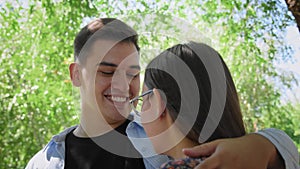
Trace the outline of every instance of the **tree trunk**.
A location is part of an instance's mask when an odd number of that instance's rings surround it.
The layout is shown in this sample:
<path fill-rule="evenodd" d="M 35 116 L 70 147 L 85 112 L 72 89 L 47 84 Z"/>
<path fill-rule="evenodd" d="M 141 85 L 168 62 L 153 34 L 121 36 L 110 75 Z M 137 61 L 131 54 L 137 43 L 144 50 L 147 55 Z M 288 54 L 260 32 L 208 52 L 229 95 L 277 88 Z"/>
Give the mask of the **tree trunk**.
<path fill-rule="evenodd" d="M 300 32 L 300 0 L 285 0 L 286 3 L 288 7 L 289 11 L 291 11 L 293 15 L 295 18 L 299 32 Z"/>

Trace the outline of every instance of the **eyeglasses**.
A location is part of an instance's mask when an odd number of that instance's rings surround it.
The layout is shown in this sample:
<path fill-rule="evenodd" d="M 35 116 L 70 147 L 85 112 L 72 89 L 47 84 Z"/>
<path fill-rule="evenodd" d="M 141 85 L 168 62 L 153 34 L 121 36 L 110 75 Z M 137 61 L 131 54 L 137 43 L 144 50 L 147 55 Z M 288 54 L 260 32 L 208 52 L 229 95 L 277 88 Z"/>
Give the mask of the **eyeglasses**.
<path fill-rule="evenodd" d="M 137 116 L 140 116 L 140 111 L 141 113 L 142 104 L 144 99 L 144 95 L 145 96 L 152 93 L 153 91 L 153 89 L 151 89 L 134 98 L 129 101 L 131 107 L 134 112 Z M 137 102 L 135 101 L 140 101 L 138 105 L 136 107 L 134 106 L 134 102 Z"/>

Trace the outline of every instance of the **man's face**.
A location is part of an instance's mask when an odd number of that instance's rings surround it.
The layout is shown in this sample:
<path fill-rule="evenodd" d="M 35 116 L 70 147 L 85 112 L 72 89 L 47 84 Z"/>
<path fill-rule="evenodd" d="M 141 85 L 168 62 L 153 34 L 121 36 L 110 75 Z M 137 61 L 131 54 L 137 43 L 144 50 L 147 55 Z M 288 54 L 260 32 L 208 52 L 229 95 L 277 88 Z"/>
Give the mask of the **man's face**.
<path fill-rule="evenodd" d="M 96 103 L 105 120 L 111 125 L 122 123 L 129 114 L 131 110 L 129 103 L 129 100 L 138 95 L 139 91 L 140 81 L 139 73 L 140 75 L 139 58 L 137 50 L 133 43 L 127 42 L 122 42 L 115 44 L 111 41 L 104 40 L 100 40 L 95 42 L 85 64 L 82 68 L 81 88 L 82 106 L 83 111 L 84 111 L 85 107 L 93 107 L 92 103 Z M 88 114 L 89 112 L 82 112 Z M 90 110 L 91 108 L 86 109 Z"/>

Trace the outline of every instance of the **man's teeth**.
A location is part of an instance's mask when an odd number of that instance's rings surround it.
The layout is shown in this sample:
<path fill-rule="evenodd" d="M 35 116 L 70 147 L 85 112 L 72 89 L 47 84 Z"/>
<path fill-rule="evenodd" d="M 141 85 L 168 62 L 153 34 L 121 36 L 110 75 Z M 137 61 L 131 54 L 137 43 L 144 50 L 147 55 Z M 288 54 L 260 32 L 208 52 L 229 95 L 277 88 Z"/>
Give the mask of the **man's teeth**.
<path fill-rule="evenodd" d="M 125 102 L 126 101 L 126 97 L 123 97 L 113 96 L 111 97 L 112 101 L 117 102 Z"/>

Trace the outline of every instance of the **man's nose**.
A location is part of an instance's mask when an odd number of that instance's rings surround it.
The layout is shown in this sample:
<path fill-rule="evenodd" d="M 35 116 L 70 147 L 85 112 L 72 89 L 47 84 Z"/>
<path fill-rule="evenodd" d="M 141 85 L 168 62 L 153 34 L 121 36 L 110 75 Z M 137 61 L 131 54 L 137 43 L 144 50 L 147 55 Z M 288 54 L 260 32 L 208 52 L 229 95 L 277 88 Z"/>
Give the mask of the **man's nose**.
<path fill-rule="evenodd" d="M 113 89 L 117 89 L 121 91 L 128 91 L 129 89 L 131 79 L 128 78 L 125 71 L 116 71 L 112 79 L 112 87 Z"/>

